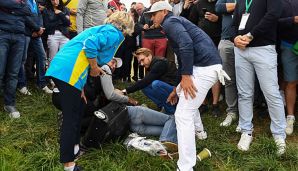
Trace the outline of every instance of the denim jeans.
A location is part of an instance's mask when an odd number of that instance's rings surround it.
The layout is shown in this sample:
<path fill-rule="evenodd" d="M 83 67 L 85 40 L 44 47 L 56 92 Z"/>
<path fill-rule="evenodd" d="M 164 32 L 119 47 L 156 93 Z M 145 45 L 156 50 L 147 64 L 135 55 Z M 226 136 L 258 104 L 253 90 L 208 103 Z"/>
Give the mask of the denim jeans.
<path fill-rule="evenodd" d="M 18 78 L 18 82 L 17 86 L 18 88 L 22 88 L 26 86 L 27 85 L 26 78 L 25 65 L 27 58 L 27 54 L 30 41 L 31 37 L 27 36 L 25 36 L 25 41 L 23 54 L 22 59 L 22 63 L 19 71 Z"/>
<path fill-rule="evenodd" d="M 266 46 L 254 47 L 249 47 L 244 50 L 242 50 L 235 48 L 236 83 L 238 91 L 239 125 L 242 131 L 251 135 L 253 128 L 252 120 L 253 116 L 253 100 L 255 80 L 255 72 L 257 76 L 259 81 L 259 82 L 267 103 L 270 116 L 271 120 L 270 128 L 274 138 L 281 138 L 285 139 L 286 137 L 285 130 L 286 124 L 284 107 L 281 95 L 280 95 L 278 82 L 277 75 L 277 54 L 274 45 L 270 45 Z"/>
<path fill-rule="evenodd" d="M 29 42 L 26 49 L 28 49 L 33 53 L 31 53 L 36 60 L 37 82 L 37 86 L 40 88 L 42 88 L 46 86 L 47 84 L 45 77 L 45 71 L 46 55 L 41 38 L 39 37 L 35 38 L 33 38 L 29 39 Z M 20 70 L 18 86 L 20 88 L 27 86 L 27 82 L 26 77 L 24 66 L 26 62 L 27 54 L 27 50 L 26 53 L 24 56 L 26 57 L 25 60 L 23 57 L 22 66 Z M 29 49 L 28 47 L 29 44 Z"/>
<path fill-rule="evenodd" d="M 226 112 L 229 113 L 229 112 L 237 114 L 238 112 L 238 98 L 236 82 L 235 69 L 235 63 L 234 46 L 233 42 L 232 42 L 229 40 L 221 40 L 218 47 L 220 55 L 222 59 L 223 63 L 223 70 L 229 75 L 231 79 L 230 81 L 226 81 L 225 88 L 225 96 L 227 107 Z"/>
<path fill-rule="evenodd" d="M 128 106 L 128 113 L 130 120 L 130 128 L 132 131 L 142 135 L 149 136 L 160 136 L 160 141 L 168 141 L 172 142 L 177 143 L 177 136 L 176 129 L 175 120 L 173 115 L 168 115 L 140 106 Z"/>
<path fill-rule="evenodd" d="M 165 110 L 167 114 L 174 114 L 176 109 L 176 105 L 174 105 L 174 106 L 169 103 L 166 102 L 167 99 L 170 94 L 173 90 L 174 87 L 164 82 L 159 80 L 155 80 L 148 86 L 143 89 L 142 90 L 143 93 L 150 99 L 159 107 L 164 107 Z"/>
<path fill-rule="evenodd" d="M 0 30 L 0 88 L 3 88 L 4 100 L 4 104 L 6 105 L 10 105 L 14 106 L 15 104 L 16 89 L 17 87 L 19 68 L 20 70 L 23 55 L 25 39 L 25 36 L 22 34 L 15 34 Z"/>

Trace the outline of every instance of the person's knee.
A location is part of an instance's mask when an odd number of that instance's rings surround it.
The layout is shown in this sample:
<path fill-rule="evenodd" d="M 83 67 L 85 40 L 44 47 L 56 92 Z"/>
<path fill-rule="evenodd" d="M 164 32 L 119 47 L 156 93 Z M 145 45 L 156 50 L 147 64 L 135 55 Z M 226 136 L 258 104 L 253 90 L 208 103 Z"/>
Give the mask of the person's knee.
<path fill-rule="evenodd" d="M 156 80 L 152 82 L 152 87 L 153 89 L 157 89 L 161 88 L 162 84 L 161 86 L 161 81 L 157 80 Z"/>

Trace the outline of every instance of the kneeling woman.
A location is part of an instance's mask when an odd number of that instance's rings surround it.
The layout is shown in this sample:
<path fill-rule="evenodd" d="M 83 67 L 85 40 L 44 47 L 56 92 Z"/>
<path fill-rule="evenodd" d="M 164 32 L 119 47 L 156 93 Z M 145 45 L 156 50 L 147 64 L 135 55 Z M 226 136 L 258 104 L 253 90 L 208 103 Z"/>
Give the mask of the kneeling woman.
<path fill-rule="evenodd" d="M 115 12 L 105 21 L 105 25 L 97 26 L 88 29 L 83 32 L 64 45 L 64 46 L 56 55 L 53 59 L 48 70 L 47 71 L 46 76 L 51 77 L 61 93 L 61 103 L 63 119 L 62 124 L 60 138 L 60 160 L 64 165 L 64 170 L 71 171 L 76 170 L 80 170 L 78 166 L 76 166 L 74 162 L 75 154 L 78 150 L 78 146 L 80 139 L 80 125 L 81 119 L 84 109 L 84 101 L 82 97 L 84 97 L 83 87 L 86 83 L 87 75 L 89 74 L 94 77 L 104 74 L 104 71 L 97 65 L 102 65 L 108 63 L 112 58 L 120 45 L 123 41 L 126 34 L 131 34 L 134 29 L 134 24 L 133 20 L 129 14 L 124 12 Z"/>

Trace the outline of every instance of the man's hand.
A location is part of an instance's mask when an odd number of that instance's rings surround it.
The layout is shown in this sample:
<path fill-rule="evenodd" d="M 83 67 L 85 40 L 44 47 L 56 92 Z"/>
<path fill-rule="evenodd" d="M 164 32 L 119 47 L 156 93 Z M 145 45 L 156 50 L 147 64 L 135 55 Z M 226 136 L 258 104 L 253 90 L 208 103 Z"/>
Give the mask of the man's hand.
<path fill-rule="evenodd" d="M 40 36 L 44 33 L 45 28 L 41 27 L 40 26 L 40 30 L 36 33 Z"/>
<path fill-rule="evenodd" d="M 134 99 L 129 97 L 128 102 L 133 105 L 136 106 L 138 105 L 138 101 Z"/>
<path fill-rule="evenodd" d="M 33 38 L 39 37 L 38 33 L 37 32 L 33 32 L 32 35 Z"/>
<path fill-rule="evenodd" d="M 249 43 L 250 41 L 246 39 L 248 39 L 247 36 L 244 36 L 240 35 L 236 37 L 235 36 L 234 42 L 235 46 L 243 50 L 244 50 Z"/>
<path fill-rule="evenodd" d="M 176 92 L 176 88 L 174 88 L 174 89 L 170 94 L 168 97 L 166 102 L 172 104 L 170 105 L 175 105 L 178 101 L 178 97 Z"/>
<path fill-rule="evenodd" d="M 149 25 L 147 24 L 146 23 L 143 27 L 144 30 L 148 30 L 149 29 Z"/>
<path fill-rule="evenodd" d="M 227 12 L 233 12 L 236 6 L 236 3 L 226 3 L 226 6 Z"/>
<path fill-rule="evenodd" d="M 104 75 L 105 73 L 100 67 L 97 66 L 92 68 L 91 67 L 90 74 L 92 77 L 97 77 L 101 75 Z"/>
<path fill-rule="evenodd" d="M 217 22 L 218 20 L 218 16 L 212 13 L 208 12 L 206 12 L 205 15 L 205 19 L 206 19 L 212 22 Z"/>
<path fill-rule="evenodd" d="M 54 13 L 55 11 L 55 14 L 58 14 L 62 12 L 61 10 L 55 9 Z"/>
<path fill-rule="evenodd" d="M 185 0 L 183 7 L 183 9 L 187 9 L 190 8 L 191 4 L 192 6 L 194 2 L 194 0 Z"/>
<path fill-rule="evenodd" d="M 196 97 L 197 88 L 194 85 L 192 80 L 191 75 L 182 75 L 182 79 L 181 80 L 180 85 L 184 93 L 185 98 L 188 99 L 188 95 L 190 95 L 192 99 Z"/>
<path fill-rule="evenodd" d="M 72 15 L 76 15 L 77 13 L 77 9 L 75 8 L 71 8 L 70 11 L 71 16 Z"/>
<path fill-rule="evenodd" d="M 298 23 L 298 16 L 294 16 L 294 21 L 297 25 Z"/>

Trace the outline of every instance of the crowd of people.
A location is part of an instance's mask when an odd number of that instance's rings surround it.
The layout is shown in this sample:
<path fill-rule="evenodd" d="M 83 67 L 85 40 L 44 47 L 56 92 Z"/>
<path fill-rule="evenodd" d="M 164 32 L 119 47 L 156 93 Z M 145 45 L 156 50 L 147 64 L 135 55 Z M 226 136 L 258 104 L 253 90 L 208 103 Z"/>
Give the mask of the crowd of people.
<path fill-rule="evenodd" d="M 270 128 L 277 147 L 277 155 L 283 155 L 286 150 L 286 135 L 292 135 L 294 126 L 297 96 L 298 70 L 298 2 L 293 0 L 237 0 L 150 0 L 150 7 L 146 8 L 142 2 L 133 2 L 129 9 L 119 0 L 6 0 L 0 2 L 0 92 L 4 100 L 4 109 L 11 118 L 19 118 L 21 114 L 16 107 L 16 92 L 26 95 L 32 95 L 26 81 L 36 79 L 37 88 L 44 93 L 51 94 L 56 86 L 61 93 L 61 107 L 63 118 L 60 136 L 60 159 L 66 171 L 81 170 L 74 162 L 80 148 L 80 127 L 87 101 L 84 89 L 90 77 L 99 77 L 107 100 L 138 105 L 137 101 L 126 95 L 141 90 L 161 111 L 155 111 L 142 107 L 128 106 L 128 111 L 131 121 L 131 131 L 146 135 L 159 135 L 162 142 L 170 142 L 178 145 L 179 158 L 177 164 L 178 170 L 187 171 L 192 170 L 196 163 L 196 150 L 195 139 L 203 140 L 207 138 L 207 132 L 204 128 L 200 115 L 208 110 L 215 118 L 226 112 L 225 118 L 219 125 L 223 127 L 229 126 L 238 119 L 236 131 L 242 134 L 237 146 L 240 151 L 248 151 L 253 139 L 253 108 L 259 106 L 266 107 L 271 120 Z M 135 81 L 123 90 L 113 89 L 112 76 L 114 80 L 125 82 Z M 225 112 L 220 109 L 219 102 L 222 95 L 227 107 Z"/>

